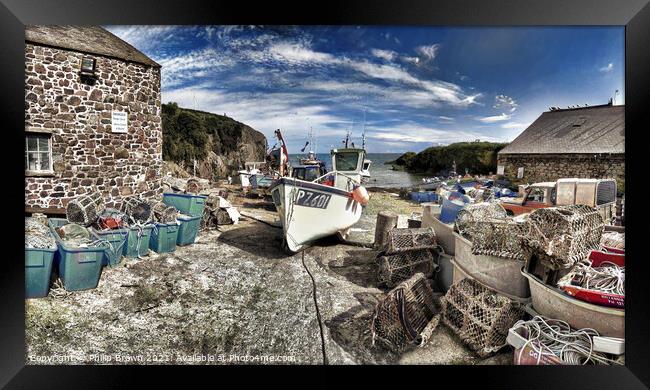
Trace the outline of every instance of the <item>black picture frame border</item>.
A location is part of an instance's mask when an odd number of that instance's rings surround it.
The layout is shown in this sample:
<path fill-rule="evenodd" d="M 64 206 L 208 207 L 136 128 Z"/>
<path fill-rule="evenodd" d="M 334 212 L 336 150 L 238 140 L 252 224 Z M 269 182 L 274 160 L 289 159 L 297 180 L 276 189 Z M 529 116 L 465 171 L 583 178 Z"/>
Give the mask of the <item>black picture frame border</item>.
<path fill-rule="evenodd" d="M 644 177 L 644 132 L 648 117 L 646 105 L 650 102 L 650 8 L 647 0 L 614 1 L 610 0 L 513 0 L 491 1 L 470 0 L 448 1 L 333 1 L 318 3 L 227 3 L 222 1 L 120 0 L 101 1 L 79 0 L 40 1 L 32 0 L 0 0 L 0 70 L 0 97 L 6 149 L 1 153 L 6 162 L 22 157 L 24 114 L 24 25 L 29 24 L 271 24 L 452 25 L 475 26 L 612 25 L 625 26 L 626 46 L 625 78 L 626 96 L 626 196 L 627 254 L 634 260 L 628 267 L 626 317 L 626 367 L 521 367 L 505 366 L 469 367 L 426 366 L 423 371 L 433 387 L 440 376 L 453 378 L 463 385 L 504 388 L 646 388 L 650 382 L 650 346 L 647 328 L 650 318 L 647 302 L 648 266 L 643 257 L 642 232 L 645 212 L 643 193 L 648 186 Z M 0 387 L 21 388 L 40 386 L 84 388 L 143 383 L 155 371 L 155 376 L 164 378 L 178 376 L 176 370 L 182 368 L 148 367 L 138 370 L 131 366 L 25 366 L 24 297 L 24 269 L 20 261 L 19 244 L 23 238 L 19 229 L 24 213 L 21 207 L 13 207 L 24 202 L 24 172 L 20 164 L 5 166 L 3 203 L 5 255 L 0 277 Z M 225 367 L 184 367 L 185 374 L 210 376 Z M 273 369 L 269 375 L 286 368 L 256 366 L 261 370 Z M 364 377 L 377 376 L 367 371 Z"/>

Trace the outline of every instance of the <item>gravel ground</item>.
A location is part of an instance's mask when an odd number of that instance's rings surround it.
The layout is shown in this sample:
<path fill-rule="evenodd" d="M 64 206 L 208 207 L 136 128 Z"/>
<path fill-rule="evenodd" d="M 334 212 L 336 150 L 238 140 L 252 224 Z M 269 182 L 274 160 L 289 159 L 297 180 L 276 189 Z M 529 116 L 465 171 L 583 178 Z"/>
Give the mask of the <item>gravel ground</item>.
<path fill-rule="evenodd" d="M 377 286 L 375 252 L 369 249 L 341 244 L 334 239 L 324 240 L 300 254 L 288 256 L 280 250 L 281 229 L 273 227 L 275 213 L 265 209 L 260 201 L 233 197 L 232 201 L 245 215 L 238 225 L 221 226 L 219 231 L 201 232 L 195 244 L 178 248 L 171 254 L 151 254 L 141 260 L 124 258 L 117 268 L 104 268 L 98 287 L 89 291 L 67 292 L 61 288 L 52 289 L 48 298 L 28 300 L 26 318 L 27 364 L 321 364 L 325 362 L 332 364 L 510 364 L 513 354 L 507 350 L 489 359 L 480 359 L 462 345 L 456 336 L 440 323 L 426 347 L 412 349 L 399 356 L 372 344 L 369 326 L 374 305 L 387 291 Z M 357 241 L 373 242 L 376 213 L 380 210 L 391 209 L 401 214 L 400 225 L 405 225 L 407 216 L 421 207 L 387 193 L 374 194 L 351 238 Z M 303 266 L 303 260 L 316 285 L 317 314 L 311 277 Z"/>

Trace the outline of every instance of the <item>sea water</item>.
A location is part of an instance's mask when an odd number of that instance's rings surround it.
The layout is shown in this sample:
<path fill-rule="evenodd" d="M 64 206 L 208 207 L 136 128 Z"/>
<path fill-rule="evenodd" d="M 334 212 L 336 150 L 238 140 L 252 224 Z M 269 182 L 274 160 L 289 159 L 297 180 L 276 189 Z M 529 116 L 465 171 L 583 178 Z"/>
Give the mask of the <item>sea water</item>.
<path fill-rule="evenodd" d="M 370 153 L 365 157 L 372 161 L 369 169 L 371 177 L 366 185 L 370 187 L 395 188 L 405 188 L 414 186 L 422 183 L 422 176 L 411 174 L 407 172 L 392 170 L 392 166 L 384 163 L 389 161 L 393 161 L 402 155 L 401 153 Z M 315 156 L 320 160 L 325 162 L 328 171 L 332 169 L 331 162 L 331 158 L 330 154 L 319 153 Z M 290 162 L 292 166 L 299 165 L 299 159 L 305 157 L 305 154 L 290 154 Z"/>

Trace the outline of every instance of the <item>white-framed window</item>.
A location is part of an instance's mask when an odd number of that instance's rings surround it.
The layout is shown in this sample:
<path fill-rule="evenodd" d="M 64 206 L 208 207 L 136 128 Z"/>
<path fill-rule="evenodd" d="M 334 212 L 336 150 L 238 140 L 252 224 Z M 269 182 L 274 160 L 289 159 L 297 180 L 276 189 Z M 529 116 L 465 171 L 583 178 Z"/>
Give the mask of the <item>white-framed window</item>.
<path fill-rule="evenodd" d="M 52 155 L 51 134 L 31 133 L 25 133 L 25 170 L 36 172 L 52 172 Z"/>

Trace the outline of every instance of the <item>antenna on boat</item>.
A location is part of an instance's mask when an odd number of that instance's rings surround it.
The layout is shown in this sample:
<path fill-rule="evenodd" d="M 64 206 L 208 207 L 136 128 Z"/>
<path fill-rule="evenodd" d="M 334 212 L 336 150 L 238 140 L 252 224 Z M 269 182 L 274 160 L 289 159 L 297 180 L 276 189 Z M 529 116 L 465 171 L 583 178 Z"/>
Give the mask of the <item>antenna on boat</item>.
<path fill-rule="evenodd" d="M 364 115 L 363 118 L 364 118 L 362 130 L 362 149 L 365 149 L 365 139 L 366 139 L 365 135 L 366 117 L 366 109 L 364 106 L 364 112 L 363 110 Z"/>

